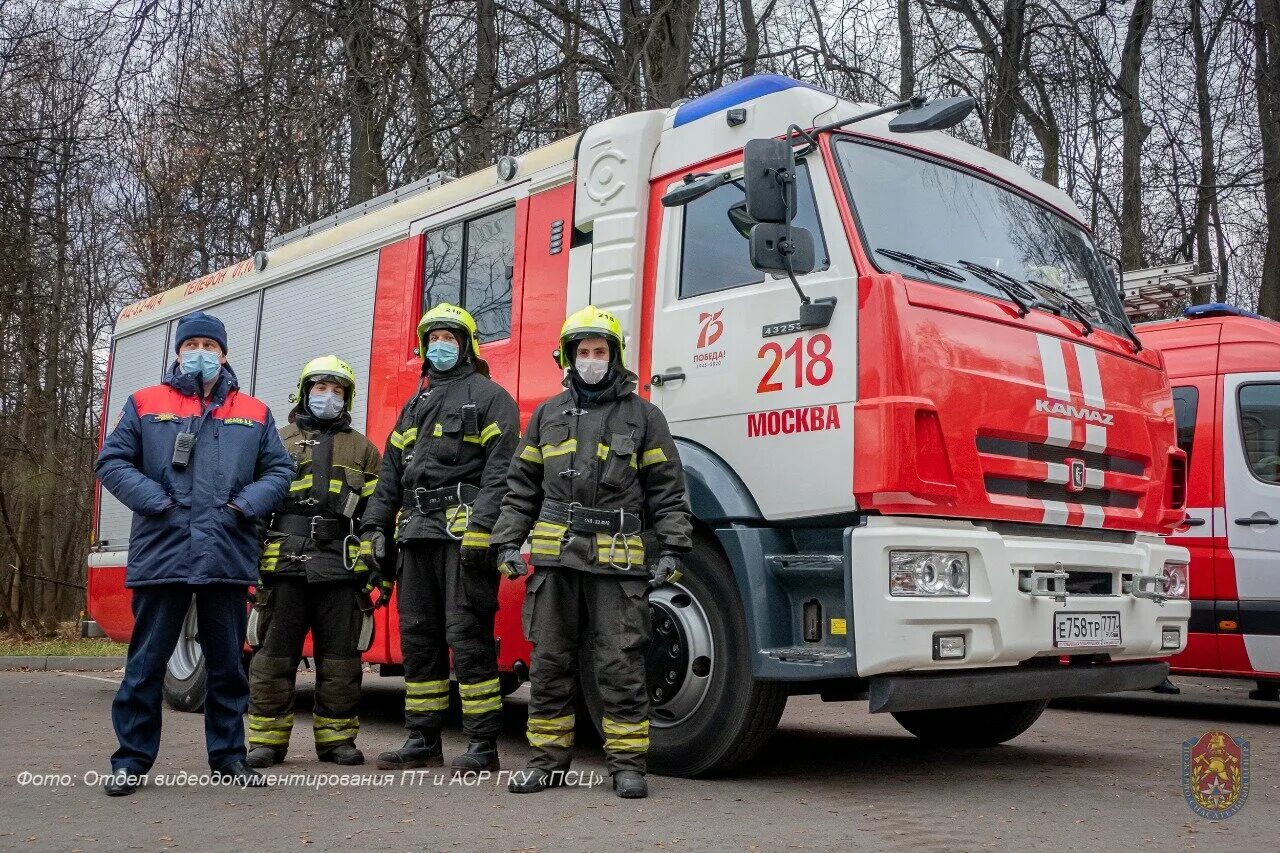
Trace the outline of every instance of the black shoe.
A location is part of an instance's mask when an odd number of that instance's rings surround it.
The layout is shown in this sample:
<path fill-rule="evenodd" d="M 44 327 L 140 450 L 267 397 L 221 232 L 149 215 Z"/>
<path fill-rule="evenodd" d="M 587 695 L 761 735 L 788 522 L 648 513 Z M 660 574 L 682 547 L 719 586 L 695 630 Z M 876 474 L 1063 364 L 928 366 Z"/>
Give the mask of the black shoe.
<path fill-rule="evenodd" d="M 439 730 L 410 729 L 406 742 L 400 749 L 381 753 L 378 757 L 378 769 L 395 770 L 443 766 L 443 754 Z"/>
<path fill-rule="evenodd" d="M 1179 695 L 1181 691 L 1167 676 L 1163 682 L 1155 687 L 1151 688 L 1152 692 L 1165 695 Z"/>
<path fill-rule="evenodd" d="M 508 786 L 508 792 L 522 794 L 539 792 L 552 787 L 557 787 L 563 784 L 563 772 L 558 772 L 554 774 L 550 771 L 540 768 L 527 768 L 513 774 Z"/>
<path fill-rule="evenodd" d="M 246 760 L 247 765 L 252 768 L 269 768 L 284 761 L 286 752 L 271 746 L 257 746 L 249 751 Z"/>
<path fill-rule="evenodd" d="M 113 772 L 103 783 L 103 789 L 105 794 L 112 797 L 119 797 L 133 795 L 138 789 L 141 776 L 124 769 L 120 769 Z"/>
<path fill-rule="evenodd" d="M 230 783 L 245 787 L 265 787 L 268 783 L 267 779 L 248 765 L 247 760 L 235 760 L 219 768 L 215 768 L 212 772 L 214 778 L 224 784 Z"/>
<path fill-rule="evenodd" d="M 318 751 L 318 756 L 321 761 L 346 766 L 352 766 L 363 765 L 365 760 L 364 754 L 353 743 L 345 742 L 322 751 Z"/>
<path fill-rule="evenodd" d="M 630 799 L 646 798 L 648 794 L 648 788 L 645 774 L 635 770 L 621 770 L 612 774 L 614 789 L 618 797 Z"/>
<path fill-rule="evenodd" d="M 1276 682 L 1259 680 L 1255 689 L 1248 694 L 1250 699 L 1261 701 L 1266 701 L 1275 702 L 1280 701 L 1280 682 Z"/>
<path fill-rule="evenodd" d="M 456 756 L 450 764 L 454 770 L 463 772 L 484 771 L 499 771 L 499 758 L 495 741 L 491 739 L 474 739 L 470 739 L 465 752 Z"/>

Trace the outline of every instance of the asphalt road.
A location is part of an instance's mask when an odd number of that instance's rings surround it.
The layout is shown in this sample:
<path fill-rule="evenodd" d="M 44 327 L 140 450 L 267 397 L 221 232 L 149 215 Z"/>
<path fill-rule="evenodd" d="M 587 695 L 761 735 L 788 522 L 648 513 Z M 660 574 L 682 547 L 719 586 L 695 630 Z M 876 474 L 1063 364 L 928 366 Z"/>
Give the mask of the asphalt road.
<path fill-rule="evenodd" d="M 868 715 L 865 703 L 823 703 L 815 697 L 793 698 L 771 745 L 753 766 L 731 777 L 713 780 L 652 779 L 653 795 L 646 801 L 618 801 L 607 785 L 559 789 L 530 796 L 511 795 L 491 781 L 477 787 L 396 784 L 260 790 L 152 786 L 127 799 L 111 799 L 81 780 L 87 771 L 105 772 L 114 743 L 108 711 L 119 673 L 0 673 L 0 849 L 81 850 L 170 848 L 248 850 L 302 849 L 568 850 L 689 849 L 1072 850 L 1276 850 L 1280 845 L 1280 705 L 1249 701 L 1246 682 L 1179 679 L 1182 697 L 1128 694 L 1061 703 L 1012 743 L 990 750 L 930 751 L 884 715 Z M 1182 794 L 1180 744 L 1214 727 L 1251 741 L 1251 784 L 1245 808 L 1227 821 L 1210 822 L 1191 813 Z M 367 676 L 360 743 L 368 755 L 400 743 L 401 680 Z M 162 748 L 154 773 L 205 772 L 201 716 L 166 711 Z M 285 770 L 297 773 L 337 773 L 313 757 L 308 713 L 300 713 Z M 504 768 L 522 767 L 525 706 L 519 693 L 507 703 L 508 723 L 501 745 Z M 71 785 L 20 785 L 22 773 L 70 775 Z M 598 748 L 583 749 L 576 767 L 604 774 Z M 447 756 L 465 741 L 457 728 L 446 731 Z"/>

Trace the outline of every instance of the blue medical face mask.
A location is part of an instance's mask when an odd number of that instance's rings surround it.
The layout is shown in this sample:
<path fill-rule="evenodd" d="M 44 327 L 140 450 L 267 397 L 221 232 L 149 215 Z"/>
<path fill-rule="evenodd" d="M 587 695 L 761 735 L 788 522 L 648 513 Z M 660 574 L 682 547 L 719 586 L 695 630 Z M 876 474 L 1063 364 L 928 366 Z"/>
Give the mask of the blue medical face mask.
<path fill-rule="evenodd" d="M 336 418 L 342 413 L 344 406 L 344 400 L 332 391 L 325 392 L 313 392 L 308 395 L 308 408 L 313 416 L 322 420 L 332 420 Z"/>
<path fill-rule="evenodd" d="M 459 361 L 459 349 L 457 345 L 443 341 L 436 341 L 429 345 L 427 351 L 427 357 L 433 367 L 439 371 L 446 371 L 452 369 Z"/>
<path fill-rule="evenodd" d="M 215 353 L 204 350 L 189 350 L 181 353 L 181 372 L 190 375 L 199 375 L 204 382 L 212 381 L 219 373 L 221 367 L 219 356 Z"/>

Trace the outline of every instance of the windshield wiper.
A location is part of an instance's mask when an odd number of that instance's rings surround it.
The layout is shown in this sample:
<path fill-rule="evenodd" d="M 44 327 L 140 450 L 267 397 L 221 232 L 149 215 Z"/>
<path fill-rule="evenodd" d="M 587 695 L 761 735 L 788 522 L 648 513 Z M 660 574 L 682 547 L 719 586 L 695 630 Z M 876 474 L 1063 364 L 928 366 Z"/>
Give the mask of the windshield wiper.
<path fill-rule="evenodd" d="M 1119 317 L 1114 313 L 1101 305 L 1095 305 L 1098 311 L 1116 321 L 1121 328 L 1125 335 L 1133 343 L 1135 354 L 1144 348 L 1139 338 L 1134 331 L 1126 318 Z"/>
<path fill-rule="evenodd" d="M 959 282 L 965 281 L 964 276 L 957 273 L 946 264 L 918 255 L 891 249 L 877 249 L 875 253 L 891 259 L 911 266 L 936 276 L 950 281 Z"/>
<path fill-rule="evenodd" d="M 1053 306 L 1041 299 L 1028 285 L 1005 273 L 995 269 L 972 261 L 960 260 L 956 264 L 984 282 L 1002 291 L 1018 306 L 1021 318 L 1027 316 L 1032 308 L 1041 308 L 1052 309 Z"/>
<path fill-rule="evenodd" d="M 1029 280 L 1025 283 L 1034 288 L 1052 294 L 1058 298 L 1063 307 L 1070 311 L 1082 325 L 1084 335 L 1088 337 L 1093 331 L 1093 325 L 1088 306 L 1072 294 L 1065 290 L 1049 283 Z"/>

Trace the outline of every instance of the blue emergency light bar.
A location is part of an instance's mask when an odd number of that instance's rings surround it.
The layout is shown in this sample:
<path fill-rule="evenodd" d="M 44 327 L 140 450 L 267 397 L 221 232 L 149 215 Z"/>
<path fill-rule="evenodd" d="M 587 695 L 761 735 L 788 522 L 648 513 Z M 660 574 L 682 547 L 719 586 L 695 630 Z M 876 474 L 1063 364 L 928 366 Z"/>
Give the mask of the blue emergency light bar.
<path fill-rule="evenodd" d="M 1185 318 L 1199 318 L 1223 316 L 1239 316 L 1260 319 L 1265 319 L 1260 315 L 1226 303 L 1216 302 L 1192 306 L 1185 309 L 1183 313 Z"/>
<path fill-rule="evenodd" d="M 819 88 L 783 75 L 773 74 L 758 74 L 735 81 L 707 94 L 691 100 L 677 108 L 673 127 L 678 127 L 696 120 L 774 93 L 795 88 L 804 88 L 829 94 Z"/>

